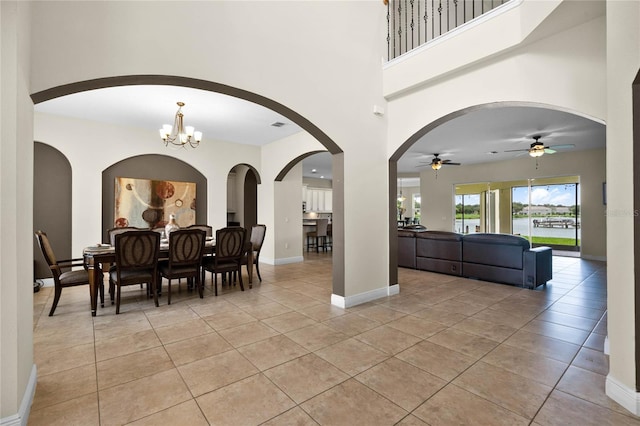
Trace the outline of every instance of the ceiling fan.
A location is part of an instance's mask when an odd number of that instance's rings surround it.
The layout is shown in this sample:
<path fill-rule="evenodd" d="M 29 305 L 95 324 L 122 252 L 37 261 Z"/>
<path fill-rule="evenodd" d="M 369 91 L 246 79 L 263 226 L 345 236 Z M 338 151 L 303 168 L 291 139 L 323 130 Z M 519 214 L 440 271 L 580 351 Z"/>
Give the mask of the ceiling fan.
<path fill-rule="evenodd" d="M 439 156 L 441 154 L 435 153 L 431 155 L 435 156 L 434 157 L 429 164 L 430 164 L 432 169 L 436 171 L 440 169 L 443 165 L 461 165 L 461 163 L 453 162 L 452 161 L 447 159 L 443 160 L 439 158 Z M 422 166 L 417 166 L 420 167 Z"/>
<path fill-rule="evenodd" d="M 539 157 L 545 154 L 551 154 L 555 153 L 559 149 L 568 149 L 576 146 L 572 144 L 557 145 L 551 146 L 546 146 L 538 140 L 542 137 L 539 135 L 535 135 L 537 136 L 533 136 L 534 142 L 530 144 L 530 148 L 507 150 L 504 152 L 516 152 L 520 151 L 524 152 L 528 152 L 531 157 Z"/>

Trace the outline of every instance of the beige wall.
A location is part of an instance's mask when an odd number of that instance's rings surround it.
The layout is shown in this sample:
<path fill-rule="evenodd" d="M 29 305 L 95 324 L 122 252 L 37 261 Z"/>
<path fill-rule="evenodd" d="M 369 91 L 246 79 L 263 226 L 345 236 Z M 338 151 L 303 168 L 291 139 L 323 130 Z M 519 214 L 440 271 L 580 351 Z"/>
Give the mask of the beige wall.
<path fill-rule="evenodd" d="M 323 149 L 322 145 L 315 139 L 305 132 L 301 132 L 262 147 L 262 183 L 259 187 L 258 199 L 259 203 L 259 222 L 267 224 L 267 232 L 261 255 L 261 260 L 274 264 L 302 261 L 302 215 L 301 211 L 302 199 L 302 175 L 301 164 L 289 172 L 285 178 L 286 182 L 274 182 L 275 178 L 292 160 L 305 153 Z M 284 211 L 279 209 L 280 205 L 289 206 L 295 210 L 287 215 L 280 214 Z M 296 180 L 298 186 L 289 188 L 289 182 Z M 269 232 L 277 228 L 279 232 Z M 278 208 L 280 213 L 275 213 Z M 288 223 L 284 218 L 289 218 Z"/>
<path fill-rule="evenodd" d="M 386 30 L 386 9 L 379 2 L 278 2 L 248 1 L 236 2 L 38 2 L 34 8 L 32 90 L 38 91 L 74 82 L 103 77 L 142 74 L 177 75 L 213 81 L 259 94 L 282 104 L 311 120 L 344 151 L 344 227 L 350 233 L 344 244 L 346 295 L 387 288 L 388 252 L 384 250 L 373 252 L 365 260 L 360 254 L 372 246 L 388 246 L 387 234 L 372 235 L 370 228 L 387 229 L 386 189 L 387 185 L 386 118 L 373 115 L 373 104 L 384 104 L 380 89 L 382 80 L 382 45 L 375 40 L 382 40 Z M 157 22 L 183 20 L 190 25 L 177 37 Z M 171 61 L 167 52 L 179 52 L 191 61 Z M 361 209 L 365 199 L 370 210 L 366 220 L 362 219 Z M 85 229 L 89 235 L 94 224 L 88 223 Z M 154 149 L 136 144 L 133 149 Z M 292 160 L 291 150 L 286 158 Z M 364 147 L 368 153 L 361 156 Z"/>
<path fill-rule="evenodd" d="M 429 49 L 415 56 L 416 66 L 389 65 L 381 70 L 382 44 L 376 42 L 386 35 L 385 8 L 378 2 L 262 2 L 33 2 L 33 24 L 25 2 L 0 1 L 1 36 L 0 183 L 2 194 L 0 209 L 2 263 L 0 270 L 2 346 L 0 415 L 3 419 L 18 412 L 28 385 L 33 362 L 31 324 L 31 229 L 32 200 L 29 193 L 33 159 L 29 93 L 89 79 L 114 76 L 148 74 L 187 76 L 225 84 L 267 96 L 308 118 L 342 148 L 344 192 L 336 205 L 344 205 L 344 260 L 346 297 L 387 286 L 389 242 L 385 232 L 370 233 L 370 229 L 388 229 L 388 159 L 409 137 L 437 119 L 477 105 L 503 101 L 541 103 L 607 121 L 609 211 L 632 212 L 632 190 L 630 84 L 640 64 L 639 2 L 606 1 L 608 17 L 591 19 L 604 2 L 550 2 L 525 0 L 517 18 L 490 23 L 468 43 L 440 42 L 439 53 Z M 99 197 L 92 195 L 92 188 L 99 187 L 99 170 L 127 156 L 161 151 L 155 136 L 131 129 L 124 132 L 133 139 L 122 139 L 122 128 L 101 128 L 97 125 L 38 117 L 34 132 L 46 132 L 42 141 L 60 147 L 75 166 L 74 176 L 87 176 L 85 181 L 74 181 L 74 200 L 84 199 L 84 207 L 99 210 Z M 608 215 L 609 333 L 611 350 L 608 392 L 615 386 L 622 389 L 617 398 L 633 401 L 635 382 L 633 245 L 621 236 L 632 230 L 633 215 Z M 297 146 L 231 149 L 227 144 L 210 141 L 216 148 L 207 156 L 185 153 L 183 158 L 208 177 L 212 193 L 224 193 L 228 170 L 239 162 L 247 162 L 262 172 L 263 185 L 259 188 L 260 222 L 274 225 L 276 206 L 285 196 L 270 179 L 301 151 Z M 80 219 L 81 207 L 74 204 L 74 251 L 95 241 L 100 232 L 99 216 Z M 226 209 L 209 196 L 209 222 L 216 227 L 226 223 Z M 179 36 L 157 23 L 169 20 L 189 22 Z M 483 50 L 485 40 L 508 40 L 501 49 Z M 114 146 L 90 158 L 84 146 Z M 193 61 L 167 61 L 177 50 Z M 272 240 L 266 250 L 274 260 L 278 241 Z M 385 116 L 372 115 L 373 104 L 385 108 Z M 446 67 L 433 70 L 432 65 L 442 63 Z M 368 206 L 367 216 L 362 216 L 362 205 Z M 457 56 L 447 53 L 455 45 Z"/>
<path fill-rule="evenodd" d="M 205 139 L 196 150 L 168 150 L 152 132 L 139 129 L 36 113 L 33 126 L 35 139 L 58 149 L 67 157 L 71 165 L 73 186 L 72 221 L 73 232 L 72 245 L 72 253 L 80 253 L 83 248 L 101 240 L 101 214 L 102 196 L 99 190 L 102 184 L 102 170 L 126 158 L 144 154 L 157 154 L 175 157 L 191 165 L 207 178 L 207 222 L 216 229 L 226 226 L 227 218 L 227 210 L 226 201 L 228 173 L 236 165 L 242 163 L 250 164 L 260 171 L 261 157 L 261 147 Z"/>
<path fill-rule="evenodd" d="M 516 160 L 487 164 L 442 168 L 435 179 L 435 174 L 430 168 L 421 173 L 422 200 L 437 200 L 437 202 L 423 202 L 423 222 L 429 229 L 450 231 L 454 229 L 455 216 L 454 199 L 455 184 L 510 181 L 561 176 L 580 176 L 582 239 L 581 237 L 581 256 L 587 258 L 604 260 L 607 254 L 606 239 L 606 217 L 602 197 L 602 183 L 606 181 L 605 161 L 606 150 L 589 150 L 545 155 L 538 160 L 539 165 L 536 170 L 535 160 L 527 156 Z M 508 220 L 501 220 L 501 232 L 510 232 Z M 504 217 L 510 218 L 510 203 L 507 202 Z M 510 198 L 510 190 L 500 192 L 500 197 Z"/>
<path fill-rule="evenodd" d="M 32 395 L 35 390 L 36 370 L 33 357 L 33 144 L 33 106 L 29 97 L 29 84 L 28 77 L 30 68 L 29 53 L 30 4 L 21 2 L 1 1 L 0 7 L 0 108 L 0 224 L 0 422 L 25 422 L 29 412 Z"/>
<path fill-rule="evenodd" d="M 640 1 L 607 1 L 607 85 L 608 93 L 606 104 L 608 109 L 607 124 L 607 190 L 608 266 L 607 270 L 608 292 L 608 335 L 610 347 L 610 370 L 607 380 L 606 393 L 635 414 L 640 416 L 640 394 L 635 390 L 640 384 L 635 381 L 637 353 L 635 347 L 637 336 L 634 328 L 635 320 L 634 313 L 638 308 L 633 301 L 638 299 L 634 287 L 634 260 L 633 229 L 638 217 L 633 204 L 633 129 L 631 103 L 631 85 L 640 67 Z"/>

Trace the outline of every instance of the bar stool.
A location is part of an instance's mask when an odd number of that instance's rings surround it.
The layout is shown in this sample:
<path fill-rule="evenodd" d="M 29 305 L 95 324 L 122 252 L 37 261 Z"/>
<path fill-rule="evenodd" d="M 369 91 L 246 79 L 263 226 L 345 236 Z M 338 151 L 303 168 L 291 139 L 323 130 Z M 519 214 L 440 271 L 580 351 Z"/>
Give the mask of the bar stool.
<path fill-rule="evenodd" d="M 310 248 L 315 247 L 318 253 L 321 246 L 325 252 L 326 250 L 328 221 L 328 219 L 316 219 L 316 230 L 314 231 L 307 232 L 306 236 L 307 240 L 307 251 L 310 251 Z"/>

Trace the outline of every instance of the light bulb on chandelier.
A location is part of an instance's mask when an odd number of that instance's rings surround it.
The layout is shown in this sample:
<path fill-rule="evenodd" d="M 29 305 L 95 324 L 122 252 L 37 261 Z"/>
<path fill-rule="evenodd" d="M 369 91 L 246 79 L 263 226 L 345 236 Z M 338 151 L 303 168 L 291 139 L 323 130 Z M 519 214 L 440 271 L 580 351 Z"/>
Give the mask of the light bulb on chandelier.
<path fill-rule="evenodd" d="M 162 139 L 166 146 L 170 147 L 185 148 L 189 146 L 193 148 L 197 147 L 202 139 L 202 132 L 198 131 L 197 132 L 193 126 L 184 126 L 184 115 L 181 108 L 186 104 L 183 102 L 177 102 L 178 107 L 174 120 L 174 125 L 164 124 L 162 128 L 159 131 Z"/>

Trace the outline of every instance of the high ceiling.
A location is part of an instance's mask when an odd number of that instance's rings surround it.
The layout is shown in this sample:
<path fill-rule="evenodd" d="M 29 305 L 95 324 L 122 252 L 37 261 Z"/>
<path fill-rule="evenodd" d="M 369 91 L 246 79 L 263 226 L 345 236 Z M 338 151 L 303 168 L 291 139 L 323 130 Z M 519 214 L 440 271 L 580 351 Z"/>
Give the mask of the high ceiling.
<path fill-rule="evenodd" d="M 437 127 L 426 134 L 410 147 L 398 162 L 398 173 L 416 173 L 429 167 L 434 154 L 439 154 L 441 158 L 466 165 L 508 160 L 528 155 L 527 150 L 534 141 L 533 136 L 540 136 L 539 141 L 550 147 L 559 146 L 556 152 L 568 152 L 601 148 L 605 148 L 605 128 L 604 124 L 579 116 L 565 112 L 538 107 L 507 106 L 479 109 L 453 119 Z"/>
<path fill-rule="evenodd" d="M 252 145 L 264 145 L 302 130 L 299 126 L 277 113 L 254 103 L 218 93 L 184 87 L 147 85 L 143 86 L 126 86 L 93 90 L 53 99 L 36 105 L 35 109 L 39 112 L 147 129 L 156 136 L 162 124 L 172 124 L 178 101 L 184 102 L 185 124 L 193 126 L 204 133 L 204 140 L 213 139 Z M 413 175 L 428 167 L 434 154 L 439 154 L 442 159 L 465 165 L 506 160 L 526 155 L 535 135 L 545 146 L 574 145 L 557 151 L 574 151 L 601 148 L 605 147 L 605 124 L 569 113 L 543 108 L 519 106 L 503 106 L 476 110 L 446 122 L 427 133 L 408 149 L 398 162 L 398 174 L 402 176 Z M 331 154 L 324 153 L 311 156 L 303 161 L 303 176 L 331 179 Z M 276 122 L 283 123 L 281 127 L 272 126 Z M 522 149 L 517 153 L 505 151 Z"/>

